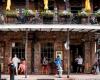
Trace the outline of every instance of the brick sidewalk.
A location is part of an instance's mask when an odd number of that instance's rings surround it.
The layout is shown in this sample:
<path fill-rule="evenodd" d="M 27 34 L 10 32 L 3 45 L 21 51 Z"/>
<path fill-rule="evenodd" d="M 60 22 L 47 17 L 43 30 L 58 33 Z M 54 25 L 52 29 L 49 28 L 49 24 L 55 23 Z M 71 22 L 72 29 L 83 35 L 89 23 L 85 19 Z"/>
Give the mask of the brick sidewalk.
<path fill-rule="evenodd" d="M 69 79 L 67 79 L 67 75 L 63 75 L 62 78 L 58 78 L 58 76 L 56 75 L 28 75 L 26 79 L 24 75 L 21 75 L 15 76 L 15 80 L 100 80 L 100 75 L 84 74 L 71 74 Z M 10 76 L 8 75 L 2 75 L 2 78 L 8 80 L 10 80 Z"/>

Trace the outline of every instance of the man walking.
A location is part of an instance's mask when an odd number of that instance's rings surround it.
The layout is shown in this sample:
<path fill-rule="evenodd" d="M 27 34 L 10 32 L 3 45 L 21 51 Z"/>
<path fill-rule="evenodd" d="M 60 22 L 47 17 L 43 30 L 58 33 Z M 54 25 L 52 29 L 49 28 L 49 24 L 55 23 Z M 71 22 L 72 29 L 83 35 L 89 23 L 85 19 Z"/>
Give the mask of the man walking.
<path fill-rule="evenodd" d="M 60 56 L 57 56 L 56 60 L 55 58 L 55 62 L 59 75 L 58 73 L 60 79 L 62 76 L 62 62 Z"/>
<path fill-rule="evenodd" d="M 16 71 L 16 75 L 18 75 L 18 63 L 20 63 L 20 59 L 18 58 L 16 54 L 15 55 L 12 60 L 12 62 L 14 65 Z"/>
<path fill-rule="evenodd" d="M 83 59 L 80 55 L 78 56 L 80 57 L 76 58 L 78 66 L 77 67 L 77 72 L 81 73 L 82 71 L 82 69 L 83 65 L 82 67 L 83 63 Z"/>

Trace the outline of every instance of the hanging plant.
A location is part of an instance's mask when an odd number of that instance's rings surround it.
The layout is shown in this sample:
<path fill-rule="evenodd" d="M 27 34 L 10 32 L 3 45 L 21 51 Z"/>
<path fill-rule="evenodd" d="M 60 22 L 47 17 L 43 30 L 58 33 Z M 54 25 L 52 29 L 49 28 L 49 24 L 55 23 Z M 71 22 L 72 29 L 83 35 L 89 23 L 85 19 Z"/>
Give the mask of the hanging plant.
<path fill-rule="evenodd" d="M 17 14 L 17 12 L 13 10 L 9 10 L 11 11 L 5 11 L 5 15 L 8 16 L 16 16 Z"/>
<path fill-rule="evenodd" d="M 100 9 L 98 10 L 94 13 L 96 15 L 94 16 L 100 17 Z"/>
<path fill-rule="evenodd" d="M 69 9 L 63 11 L 59 11 L 58 15 L 61 16 L 69 16 L 73 15 Z"/>
<path fill-rule="evenodd" d="M 86 9 L 82 9 L 82 11 L 78 11 L 78 16 L 86 17 L 89 16 L 89 13 L 84 10 Z"/>
<path fill-rule="evenodd" d="M 24 9 L 23 13 L 25 17 L 26 16 L 29 16 L 29 12 L 28 9 Z"/>
<path fill-rule="evenodd" d="M 42 11 L 40 15 L 42 16 L 46 16 L 50 17 L 54 15 L 54 13 L 50 10 L 45 10 L 47 11 Z"/>

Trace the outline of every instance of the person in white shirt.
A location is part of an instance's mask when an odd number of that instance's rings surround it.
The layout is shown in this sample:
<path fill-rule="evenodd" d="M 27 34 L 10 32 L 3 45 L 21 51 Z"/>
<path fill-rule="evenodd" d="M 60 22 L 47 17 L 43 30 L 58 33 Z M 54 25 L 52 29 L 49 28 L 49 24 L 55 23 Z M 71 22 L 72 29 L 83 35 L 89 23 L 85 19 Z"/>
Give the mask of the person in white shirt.
<path fill-rule="evenodd" d="M 12 60 L 12 62 L 14 65 L 16 71 L 16 75 L 18 75 L 18 63 L 20 63 L 20 59 L 18 58 L 16 54 L 15 55 Z"/>
<path fill-rule="evenodd" d="M 79 54 L 79 57 L 74 60 L 77 60 L 77 66 L 78 64 L 77 71 L 78 72 L 82 72 L 83 59 Z"/>

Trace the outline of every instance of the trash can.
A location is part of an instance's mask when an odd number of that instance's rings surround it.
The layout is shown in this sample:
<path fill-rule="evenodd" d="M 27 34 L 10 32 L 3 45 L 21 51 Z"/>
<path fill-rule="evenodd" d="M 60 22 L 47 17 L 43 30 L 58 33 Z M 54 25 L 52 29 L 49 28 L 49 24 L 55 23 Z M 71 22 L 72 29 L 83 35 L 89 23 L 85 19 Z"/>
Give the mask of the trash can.
<path fill-rule="evenodd" d="M 14 80 L 14 73 L 15 67 L 14 69 L 14 64 L 10 64 L 10 80 Z"/>

